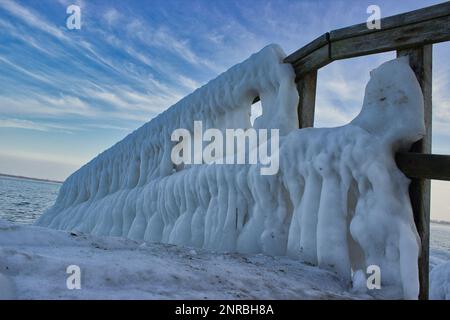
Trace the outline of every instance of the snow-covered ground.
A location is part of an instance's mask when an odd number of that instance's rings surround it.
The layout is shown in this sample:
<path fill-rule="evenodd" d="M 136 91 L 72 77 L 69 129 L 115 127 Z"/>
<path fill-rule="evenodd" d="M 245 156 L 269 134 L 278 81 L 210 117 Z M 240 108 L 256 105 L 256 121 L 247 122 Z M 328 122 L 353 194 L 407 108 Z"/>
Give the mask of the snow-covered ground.
<path fill-rule="evenodd" d="M 223 253 L 164 244 L 146 243 L 120 238 L 95 236 L 26 225 L 16 224 L 0 220 L 0 298 L 37 299 L 371 299 L 372 295 L 351 293 L 335 274 L 300 262 L 289 257 L 274 257 L 260 254 L 254 255 Z M 445 265 L 444 261 L 450 261 L 450 251 L 433 249 L 430 266 L 439 271 L 430 281 L 436 289 L 433 298 L 448 297 L 449 272 L 450 268 L 436 267 Z M 81 290 L 68 290 L 65 282 L 69 276 L 65 270 L 70 265 L 78 265 L 81 270 Z M 433 225 L 433 231 L 440 226 Z"/>
<path fill-rule="evenodd" d="M 430 299 L 441 299 L 450 300 L 450 225 L 446 225 L 434 223 L 431 223 L 431 241 L 430 248 L 431 246 L 430 255 Z"/>
<path fill-rule="evenodd" d="M 227 254 L 170 245 L 138 242 L 126 239 L 98 237 L 0 221 L 0 276 L 1 296 L 22 299 L 340 299 L 371 298 L 366 295 L 351 294 L 334 274 L 287 257 L 274 257 L 263 255 Z M 70 265 L 78 265 L 81 270 L 81 290 L 69 290 L 66 286 L 67 275 L 66 268 Z"/>

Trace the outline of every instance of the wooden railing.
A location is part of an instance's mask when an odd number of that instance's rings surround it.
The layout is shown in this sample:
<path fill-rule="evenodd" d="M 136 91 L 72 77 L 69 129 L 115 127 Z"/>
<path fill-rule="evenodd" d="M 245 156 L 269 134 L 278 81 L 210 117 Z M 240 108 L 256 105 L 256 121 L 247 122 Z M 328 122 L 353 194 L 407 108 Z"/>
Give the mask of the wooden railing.
<path fill-rule="evenodd" d="M 417 229 L 422 243 L 419 262 L 420 299 L 428 299 L 429 275 L 430 198 L 430 179 L 450 180 L 450 155 L 431 155 L 432 124 L 432 44 L 450 40 L 450 1 L 414 11 L 381 19 L 381 29 L 368 29 L 366 23 L 356 25 L 328 32 L 324 34 L 300 49 L 285 58 L 285 62 L 293 65 L 296 75 L 296 81 L 300 99 L 298 107 L 299 128 L 312 127 L 314 123 L 314 116 L 317 76 L 318 69 L 336 60 L 344 59 L 389 51 L 397 51 L 398 56 L 409 55 L 410 66 L 415 73 L 423 92 L 424 100 L 426 134 L 424 138 L 413 145 L 410 152 L 396 154 L 397 165 L 404 174 L 412 179 L 410 187 L 410 197 Z"/>

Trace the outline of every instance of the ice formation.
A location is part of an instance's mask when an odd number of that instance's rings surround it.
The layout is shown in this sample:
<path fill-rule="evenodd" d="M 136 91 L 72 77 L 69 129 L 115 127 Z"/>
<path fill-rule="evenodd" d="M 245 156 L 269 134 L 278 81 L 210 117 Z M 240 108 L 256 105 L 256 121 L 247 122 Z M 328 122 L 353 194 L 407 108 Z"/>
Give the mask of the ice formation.
<path fill-rule="evenodd" d="M 185 98 L 71 175 L 63 185 L 55 204 L 38 221 L 39 225 L 103 235 L 120 236 L 136 239 L 200 247 L 215 250 L 295 256 L 302 260 L 336 272 L 349 284 L 353 273 L 360 275 L 370 265 L 378 265 L 382 270 L 382 288 L 392 288 L 399 297 L 418 298 L 418 274 L 417 265 L 419 242 L 413 219 L 408 193 L 409 180 L 396 167 L 393 154 L 399 149 L 406 148 L 424 135 L 423 99 L 420 87 L 405 58 L 390 61 L 371 72 L 361 112 L 352 122 L 342 127 L 297 129 L 296 108 L 298 99 L 292 67 L 281 62 L 285 55 L 278 46 L 270 45 Z M 250 128 L 250 106 L 255 96 L 261 96 L 263 114 L 255 122 L 255 128 L 279 128 L 281 136 L 279 153 L 280 165 L 278 174 L 269 176 L 260 175 L 259 165 L 205 165 L 173 166 L 169 154 L 174 143 L 170 141 L 171 132 L 178 127 L 192 130 L 194 120 L 201 120 L 206 128 Z"/>

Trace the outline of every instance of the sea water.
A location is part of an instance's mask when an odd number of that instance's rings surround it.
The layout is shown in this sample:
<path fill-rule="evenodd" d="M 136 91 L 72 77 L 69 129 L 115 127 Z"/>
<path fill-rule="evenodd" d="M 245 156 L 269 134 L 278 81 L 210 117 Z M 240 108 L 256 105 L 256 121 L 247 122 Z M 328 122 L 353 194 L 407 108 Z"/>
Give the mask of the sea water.
<path fill-rule="evenodd" d="M 57 183 L 31 180 L 27 179 L 0 176 L 0 219 L 18 223 L 31 224 L 48 208 L 54 203 L 58 194 L 61 184 Z"/>

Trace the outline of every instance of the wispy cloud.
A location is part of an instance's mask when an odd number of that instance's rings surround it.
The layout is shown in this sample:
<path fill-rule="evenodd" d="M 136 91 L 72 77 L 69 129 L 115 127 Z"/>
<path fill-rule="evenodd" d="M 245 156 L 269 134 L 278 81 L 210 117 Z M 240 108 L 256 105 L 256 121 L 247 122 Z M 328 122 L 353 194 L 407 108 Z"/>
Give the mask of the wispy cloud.
<path fill-rule="evenodd" d="M 61 40 L 67 40 L 67 38 L 61 30 L 62 29 L 57 28 L 52 24 L 47 21 L 43 16 L 37 13 L 30 9 L 20 5 L 16 2 L 11 0 L 2 0 L 0 3 L 0 7 L 2 8 L 31 27 L 42 31 L 47 33 L 52 36 Z"/>
<path fill-rule="evenodd" d="M 203 66 L 208 68 L 215 72 L 221 71 L 223 69 L 215 64 L 215 63 L 204 57 L 199 57 L 190 47 L 188 40 L 181 40 L 176 36 L 167 28 L 163 26 L 158 28 L 153 28 L 140 19 L 135 18 L 126 24 L 126 30 L 128 35 L 133 38 L 138 40 L 142 45 L 149 46 L 154 46 L 171 52 L 187 62 L 194 65 Z"/>
<path fill-rule="evenodd" d="M 61 125 L 46 123 L 40 123 L 33 121 L 21 119 L 0 119 L 0 128 L 14 128 L 32 130 L 48 132 L 51 131 L 70 133 L 80 130 L 80 128 L 72 126 Z"/>
<path fill-rule="evenodd" d="M 0 56 L 0 62 L 6 65 L 15 69 L 26 76 L 33 78 L 41 82 L 44 82 L 50 84 L 52 83 L 49 79 L 44 76 L 41 75 L 34 72 L 32 72 L 12 62 L 6 58 Z"/>
<path fill-rule="evenodd" d="M 102 17 L 105 20 L 109 27 L 110 27 L 118 22 L 121 18 L 121 14 L 114 8 L 107 8 L 105 12 Z"/>
<path fill-rule="evenodd" d="M 107 124 L 97 123 L 93 124 L 87 123 L 81 123 L 76 125 L 72 125 L 52 123 L 44 121 L 34 121 L 22 119 L 0 119 L 0 128 L 10 128 L 32 130 L 44 132 L 57 132 L 62 133 L 73 134 L 82 131 L 96 130 L 100 129 L 115 130 L 120 131 L 131 132 L 134 128 L 130 127 L 126 127 Z"/>

